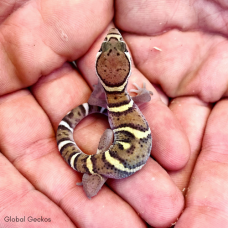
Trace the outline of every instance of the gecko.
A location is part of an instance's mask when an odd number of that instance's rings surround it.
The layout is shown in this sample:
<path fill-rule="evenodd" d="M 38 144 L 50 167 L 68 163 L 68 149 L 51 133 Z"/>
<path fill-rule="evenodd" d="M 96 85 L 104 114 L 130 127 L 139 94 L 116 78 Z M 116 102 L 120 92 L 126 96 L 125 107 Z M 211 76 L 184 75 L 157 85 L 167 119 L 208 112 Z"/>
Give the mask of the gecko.
<path fill-rule="evenodd" d="M 128 79 L 131 73 L 131 57 L 121 34 L 116 28 L 111 28 L 103 41 L 100 49 L 97 54 L 95 67 L 98 78 L 98 82 L 87 103 L 80 105 L 69 112 L 66 115 L 59 124 L 56 135 L 57 144 L 60 152 L 65 161 L 75 170 L 83 174 L 82 178 L 82 182 L 77 185 L 82 185 L 87 197 L 90 198 L 96 195 L 108 178 L 119 179 L 125 178 L 140 170 L 144 166 L 150 155 L 152 146 L 152 140 L 151 131 L 148 123 L 136 104 L 150 101 L 152 92 L 147 90 L 144 84 L 142 89 L 136 84 L 137 89 L 130 91 L 138 94 L 132 98 L 127 91 Z M 96 154 L 90 155 L 85 154 L 76 144 L 73 137 L 74 129 L 81 120 L 93 113 L 100 113 L 108 116 L 109 125 L 111 129 L 107 129 L 101 137 Z"/>

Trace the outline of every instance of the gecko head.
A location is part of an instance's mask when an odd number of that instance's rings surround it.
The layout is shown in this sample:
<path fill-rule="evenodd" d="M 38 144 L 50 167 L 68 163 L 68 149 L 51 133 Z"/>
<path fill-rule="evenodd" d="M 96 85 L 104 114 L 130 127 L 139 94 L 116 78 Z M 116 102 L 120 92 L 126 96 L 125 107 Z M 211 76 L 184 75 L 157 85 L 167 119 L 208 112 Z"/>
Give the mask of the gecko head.
<path fill-rule="evenodd" d="M 96 64 L 96 71 L 101 83 L 106 91 L 123 91 L 127 85 L 127 81 L 131 71 L 131 60 L 130 55 L 127 49 L 126 44 L 118 30 L 115 28 L 111 28 L 105 38 L 97 55 Z"/>

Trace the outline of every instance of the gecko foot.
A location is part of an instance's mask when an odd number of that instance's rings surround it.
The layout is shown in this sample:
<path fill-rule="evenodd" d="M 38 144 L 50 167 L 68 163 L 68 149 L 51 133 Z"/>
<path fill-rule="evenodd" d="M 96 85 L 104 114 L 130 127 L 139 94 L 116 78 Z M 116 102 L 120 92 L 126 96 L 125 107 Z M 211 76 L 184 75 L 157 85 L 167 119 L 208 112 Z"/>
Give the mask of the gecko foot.
<path fill-rule="evenodd" d="M 102 176 L 98 174 L 92 174 L 94 175 L 86 174 L 87 173 L 83 174 L 82 183 L 84 191 L 89 199 L 94 196 L 97 195 L 98 192 L 104 184 L 105 182 L 108 178 Z"/>
<path fill-rule="evenodd" d="M 105 93 L 103 88 L 99 80 L 98 79 L 98 83 L 97 85 L 93 85 L 94 90 L 93 91 L 88 101 L 89 104 L 92 105 L 98 106 L 106 108 L 107 106 L 106 98 L 105 97 Z"/>
<path fill-rule="evenodd" d="M 146 87 L 146 83 L 143 83 L 143 87 L 142 88 L 135 83 L 132 84 L 138 89 L 132 89 L 129 91 L 138 94 L 134 97 L 131 98 L 135 101 L 134 102 L 138 103 L 142 103 L 149 102 L 151 99 L 151 95 L 153 95 L 152 91 L 147 90 Z"/>

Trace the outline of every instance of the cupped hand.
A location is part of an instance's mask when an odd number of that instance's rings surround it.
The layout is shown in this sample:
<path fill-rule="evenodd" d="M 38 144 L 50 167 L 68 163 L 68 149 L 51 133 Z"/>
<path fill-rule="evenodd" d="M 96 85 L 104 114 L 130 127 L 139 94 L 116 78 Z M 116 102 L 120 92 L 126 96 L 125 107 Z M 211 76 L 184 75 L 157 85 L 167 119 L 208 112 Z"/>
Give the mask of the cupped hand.
<path fill-rule="evenodd" d="M 127 32 L 125 38 L 130 47 L 137 69 L 152 83 L 160 88 L 170 99 L 169 107 L 172 112 L 179 120 L 187 135 L 191 149 L 190 159 L 185 168 L 179 171 L 168 171 L 171 177 L 179 188 L 186 193 L 185 197 L 186 201 L 185 208 L 175 227 L 227 227 L 228 222 L 227 209 L 228 196 L 227 191 L 228 186 L 226 181 L 228 169 L 227 162 L 227 139 L 228 129 L 227 120 L 228 102 L 226 98 L 228 93 L 227 87 L 228 81 L 227 64 L 228 55 L 227 28 L 227 1 L 167 1 L 159 3 L 154 1 L 141 2 L 137 1 L 116 1 L 116 25 Z M 167 131 L 172 123 L 166 123 Z M 157 152 L 154 147 L 152 154 Z M 163 162 L 157 159 L 161 165 Z M 176 142 L 179 139 L 175 137 Z"/>
<path fill-rule="evenodd" d="M 215 224 L 226 224 L 226 183 L 225 178 L 226 168 L 226 100 L 221 98 L 226 96 L 227 77 L 225 73 L 226 58 L 226 46 L 225 11 L 220 10 L 226 5 L 204 2 L 196 4 L 181 1 L 173 3 L 161 3 L 150 1 L 116 1 L 114 6 L 112 1 L 74 1 L 22 1 L 12 5 L 1 2 L 0 51 L 0 171 L 0 221 L 7 227 L 51 226 L 56 227 L 146 227 L 146 223 L 154 227 L 168 227 L 180 217 L 175 227 L 185 227 L 186 223 L 194 227 L 200 224 L 204 227 L 209 227 Z M 75 184 L 81 181 L 81 175 L 71 169 L 60 156 L 55 139 L 55 132 L 59 122 L 67 112 L 76 106 L 87 101 L 91 92 L 92 85 L 97 83 L 95 72 L 95 58 L 100 45 L 109 28 L 114 26 L 120 29 L 131 52 L 134 65 L 129 82 L 129 90 L 134 82 L 140 85 L 147 81 L 147 87 L 154 94 L 150 103 L 139 106 L 150 125 L 153 138 L 152 156 L 142 170 L 128 178 L 120 180 L 110 180 L 92 200 L 87 199 L 82 189 Z M 74 135 L 76 142 L 83 151 L 91 154 L 95 152 L 101 133 L 108 127 L 107 119 L 97 115 L 85 118 L 77 128 Z M 67 62 L 77 60 L 77 71 Z M 182 190 L 187 190 L 185 208 Z M 17 218 L 23 219 L 18 222 L 11 221 Z M 172 101 L 167 106 L 169 97 Z M 212 103 L 216 103 L 212 110 Z"/>

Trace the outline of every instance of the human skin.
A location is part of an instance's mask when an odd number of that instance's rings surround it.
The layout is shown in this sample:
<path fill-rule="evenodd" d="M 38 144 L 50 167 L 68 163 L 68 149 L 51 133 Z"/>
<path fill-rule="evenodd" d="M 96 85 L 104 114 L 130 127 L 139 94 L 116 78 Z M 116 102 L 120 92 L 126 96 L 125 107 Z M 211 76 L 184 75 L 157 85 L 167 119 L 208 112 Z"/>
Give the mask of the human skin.
<path fill-rule="evenodd" d="M 100 0 L 99 4 L 94 0 L 79 0 L 57 1 L 45 0 L 37 1 L 0 2 L 0 173 L 0 223 L 7 227 L 18 227 L 18 223 L 3 221 L 6 216 L 27 218 L 25 222 L 20 222 L 20 227 L 44 226 L 55 227 L 107 227 L 168 227 L 176 221 L 175 227 L 218 227 L 228 227 L 227 208 L 228 203 L 227 184 L 227 155 L 228 113 L 227 89 L 228 75 L 226 71 L 228 47 L 226 22 L 227 8 L 225 1 L 144 1 L 128 0 L 122 1 Z M 133 88 L 134 81 L 140 85 L 146 81 L 147 88 L 153 92 L 152 99 L 148 104 L 139 105 L 151 128 L 153 140 L 152 156 L 142 170 L 128 178 L 120 180 L 109 180 L 96 197 L 89 200 L 81 188 L 75 184 L 81 181 L 81 174 L 74 171 L 64 162 L 57 149 L 55 134 L 58 124 L 68 111 L 87 101 L 91 93 L 92 85 L 98 83 L 95 71 L 95 59 L 101 43 L 110 27 L 117 27 L 121 32 L 129 48 L 134 63 L 128 89 Z M 75 141 L 83 151 L 89 154 L 95 153 L 101 135 L 108 126 L 107 119 L 99 115 L 93 115 L 83 120 L 74 133 Z M 52 222 L 27 222 L 29 216 L 36 218 L 50 218 Z M 79 69 L 74 69 L 69 63 L 75 59 Z"/>

